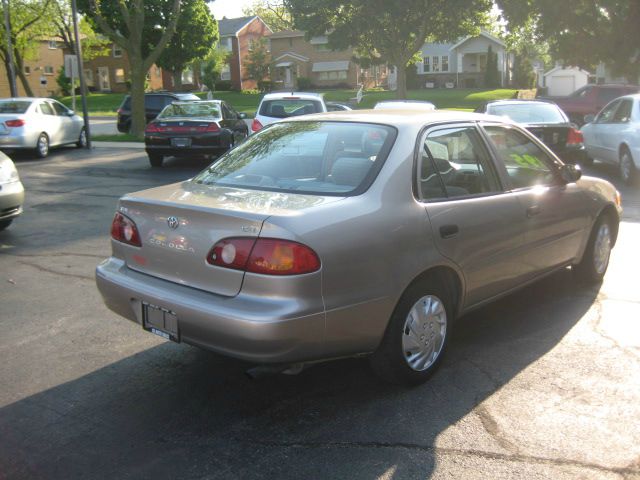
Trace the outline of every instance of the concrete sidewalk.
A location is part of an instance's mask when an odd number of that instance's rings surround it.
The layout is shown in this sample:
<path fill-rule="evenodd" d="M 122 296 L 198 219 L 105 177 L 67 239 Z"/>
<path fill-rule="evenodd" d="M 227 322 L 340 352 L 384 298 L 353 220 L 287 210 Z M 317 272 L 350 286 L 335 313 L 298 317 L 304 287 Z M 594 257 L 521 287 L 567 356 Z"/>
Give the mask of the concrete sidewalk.
<path fill-rule="evenodd" d="M 141 149 L 146 148 L 144 142 L 125 142 L 103 141 L 92 141 L 92 146 L 95 148 L 118 148 Z"/>

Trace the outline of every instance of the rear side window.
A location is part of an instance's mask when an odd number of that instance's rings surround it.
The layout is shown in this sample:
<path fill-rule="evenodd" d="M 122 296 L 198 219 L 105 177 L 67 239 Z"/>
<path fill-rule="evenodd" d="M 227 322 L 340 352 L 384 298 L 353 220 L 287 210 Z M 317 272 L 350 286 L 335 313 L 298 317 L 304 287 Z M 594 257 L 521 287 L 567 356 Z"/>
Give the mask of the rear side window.
<path fill-rule="evenodd" d="M 42 102 L 40 105 L 41 112 L 45 115 L 52 115 L 52 116 L 56 115 L 54 110 L 53 108 L 49 102 Z"/>
<path fill-rule="evenodd" d="M 552 166 L 553 162 L 543 150 L 525 135 L 515 129 L 499 126 L 485 126 L 484 128 L 495 148 L 500 159 L 504 164 L 510 179 L 512 188 L 516 189 L 533 187 L 554 184 L 556 177 Z"/>
<path fill-rule="evenodd" d="M 424 140 L 421 155 L 419 186 L 421 198 L 425 200 L 462 197 L 484 194 L 501 191 L 498 181 L 489 156 L 475 127 L 471 126 L 441 129 L 430 132 Z"/>
<path fill-rule="evenodd" d="M 151 96 L 145 96 L 145 108 L 153 110 L 161 110 L 168 104 L 172 101 L 165 102 L 165 97 L 157 95 Z"/>
<path fill-rule="evenodd" d="M 308 194 L 345 196 L 358 194 L 366 190 L 383 164 L 396 136 L 396 130 L 389 126 L 364 123 L 330 122 L 286 122 L 274 124 L 254 135 L 218 160 L 194 179 L 196 183 L 254 189 Z"/>
<path fill-rule="evenodd" d="M 259 113 L 260 115 L 275 118 L 285 118 L 289 117 L 322 112 L 323 111 L 321 102 L 314 100 L 292 99 L 278 99 L 276 100 L 267 100 L 262 102 Z"/>

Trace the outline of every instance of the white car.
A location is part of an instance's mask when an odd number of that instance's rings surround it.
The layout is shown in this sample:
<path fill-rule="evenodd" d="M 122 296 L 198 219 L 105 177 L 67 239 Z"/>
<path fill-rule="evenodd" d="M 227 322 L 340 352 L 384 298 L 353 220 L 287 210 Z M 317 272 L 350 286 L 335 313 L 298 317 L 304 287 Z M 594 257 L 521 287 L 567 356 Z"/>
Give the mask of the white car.
<path fill-rule="evenodd" d="M 374 110 L 396 110 L 400 109 L 405 110 L 432 111 L 436 110 L 435 105 L 431 102 L 419 100 L 384 100 L 378 102 L 373 106 Z"/>
<path fill-rule="evenodd" d="M 24 200 L 24 189 L 17 170 L 12 160 L 0 151 L 0 232 L 8 227 L 16 217 L 22 213 Z"/>
<path fill-rule="evenodd" d="M 0 99 L 0 150 L 32 150 L 38 157 L 43 158 L 48 155 L 50 147 L 68 144 L 75 144 L 79 147 L 85 147 L 87 142 L 83 119 L 58 101 L 47 98 L 14 98 Z"/>
<path fill-rule="evenodd" d="M 640 94 L 621 96 L 612 101 L 603 108 L 595 118 L 585 118 L 590 122 L 583 126 L 581 130 L 584 138 L 584 143 L 589 160 L 597 160 L 618 166 L 621 178 L 627 183 L 633 183 L 640 180 Z"/>
<path fill-rule="evenodd" d="M 267 94 L 262 98 L 251 127 L 252 132 L 257 132 L 267 125 L 282 119 L 297 116 L 315 113 L 328 112 L 327 107 L 323 99 L 323 95 L 318 93 L 296 92 L 287 92 L 285 93 L 273 93 Z"/>

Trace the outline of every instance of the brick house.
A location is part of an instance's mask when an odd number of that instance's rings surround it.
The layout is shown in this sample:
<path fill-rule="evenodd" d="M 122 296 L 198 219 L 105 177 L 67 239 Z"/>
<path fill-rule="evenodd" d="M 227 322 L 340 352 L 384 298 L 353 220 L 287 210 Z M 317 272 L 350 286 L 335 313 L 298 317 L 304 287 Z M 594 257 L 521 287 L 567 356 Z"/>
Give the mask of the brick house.
<path fill-rule="evenodd" d="M 297 78 L 305 77 L 309 79 L 314 87 L 322 88 L 341 87 L 354 88 L 362 83 L 366 87 L 377 86 L 386 83 L 388 72 L 386 65 L 374 66 L 368 69 L 364 69 L 354 62 L 354 52 L 352 48 L 344 50 L 331 50 L 327 36 L 321 36 L 313 37 L 307 41 L 305 37 L 305 32 L 296 30 L 288 30 L 274 33 L 270 37 L 270 47 L 272 59 L 275 67 L 273 78 L 277 88 L 288 89 L 297 87 Z"/>
<path fill-rule="evenodd" d="M 118 46 L 112 43 L 109 47 L 107 55 L 94 58 L 83 63 L 86 83 L 90 91 L 105 92 L 124 93 L 129 91 L 129 87 L 127 82 L 129 79 L 129 64 L 126 53 Z M 163 88 L 162 77 L 162 70 L 154 64 L 148 72 L 149 90 L 157 90 Z"/>
<path fill-rule="evenodd" d="M 257 88 L 257 83 L 255 80 L 248 78 L 248 74 L 244 65 L 252 42 L 272 34 L 272 30 L 257 16 L 249 16 L 230 19 L 225 17 L 218 21 L 218 25 L 220 37 L 218 48 L 230 54 L 228 63 L 223 69 L 221 73 L 221 80 L 226 80 L 231 81 L 233 90 L 253 89 Z"/>
<path fill-rule="evenodd" d="M 56 80 L 59 70 L 64 66 L 64 53 L 61 44 L 55 40 L 51 39 L 38 40 L 38 53 L 35 60 L 24 60 L 24 73 L 35 96 L 44 97 L 56 95 L 61 91 Z M 10 97 L 10 92 L 9 80 L 4 62 L 0 62 L 0 97 Z M 16 84 L 19 96 L 25 96 L 26 94 L 21 81 L 16 71 Z"/>

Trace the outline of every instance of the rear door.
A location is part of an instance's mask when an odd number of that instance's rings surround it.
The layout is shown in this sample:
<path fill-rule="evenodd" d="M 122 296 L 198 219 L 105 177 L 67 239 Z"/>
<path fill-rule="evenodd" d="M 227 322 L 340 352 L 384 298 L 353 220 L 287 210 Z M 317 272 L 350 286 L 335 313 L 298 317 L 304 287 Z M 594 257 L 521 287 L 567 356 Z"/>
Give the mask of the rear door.
<path fill-rule="evenodd" d="M 497 156 L 506 169 L 510 189 L 520 204 L 519 218 L 524 221 L 526 253 L 523 258 L 523 265 L 527 274 L 532 277 L 567 263 L 576 258 L 590 220 L 585 204 L 588 200 L 576 183 L 566 184 L 560 179 L 558 162 L 530 137 L 516 128 L 512 126 L 484 124 L 483 128 Z"/>
<path fill-rule="evenodd" d="M 522 209 L 516 197 L 504 189 L 498 173 L 480 133 L 474 124 L 450 124 L 426 130 L 421 140 L 417 176 L 417 191 L 420 199 L 424 204 L 433 231 L 432 235 L 440 253 L 458 265 L 464 274 L 466 286 L 465 306 L 470 306 L 514 287 L 523 281 L 521 274 L 524 236 Z"/>

